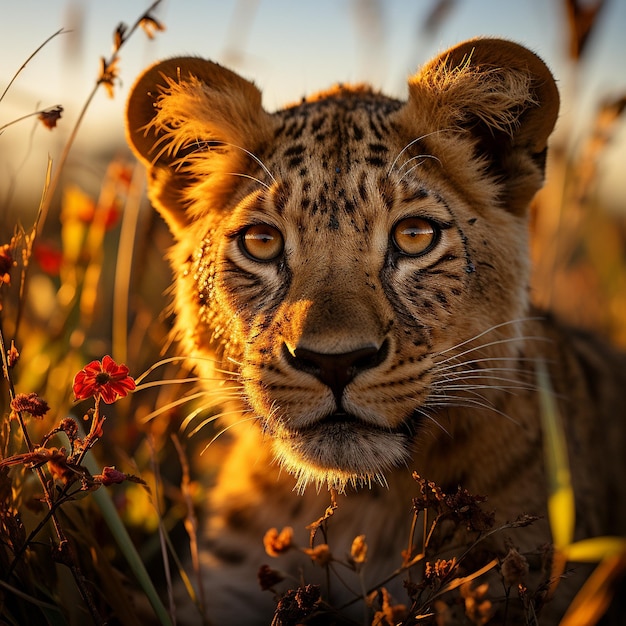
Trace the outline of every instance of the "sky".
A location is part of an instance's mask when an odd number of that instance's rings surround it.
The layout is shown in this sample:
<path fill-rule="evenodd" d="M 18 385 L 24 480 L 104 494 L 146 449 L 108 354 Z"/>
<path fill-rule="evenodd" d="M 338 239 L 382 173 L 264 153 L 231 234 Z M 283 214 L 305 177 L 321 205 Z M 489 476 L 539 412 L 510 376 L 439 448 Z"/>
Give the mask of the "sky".
<path fill-rule="evenodd" d="M 584 128 L 594 103 L 609 95 L 626 94 L 626 1 L 610 0 L 599 20 L 585 58 L 576 75 L 567 55 L 568 44 L 563 0 L 456 0 L 437 28 L 424 29 L 424 21 L 435 1 L 423 0 L 165 0 L 154 13 L 167 29 L 150 41 L 142 31 L 136 32 L 121 52 L 120 84 L 112 101 L 101 90 L 90 107 L 77 140 L 74 158 L 83 161 L 92 153 L 123 149 L 123 110 L 129 89 L 142 68 L 163 57 L 194 54 L 224 63 L 256 83 L 263 90 L 265 107 L 270 111 L 337 82 L 370 82 L 390 95 L 405 97 L 407 77 L 428 59 L 462 40 L 479 35 L 501 36 L 523 43 L 539 54 L 553 70 L 561 87 L 563 102 L 559 126 L 570 131 Z M 55 159 L 97 77 L 100 56 L 110 56 L 112 34 L 119 21 L 130 25 L 151 4 L 142 0 L 0 0 L 1 92 L 26 59 L 47 38 L 61 28 L 70 31 L 53 39 L 25 66 L 0 105 L 0 125 L 39 108 L 61 104 L 66 112 L 58 128 L 52 133 L 28 123 L 9 127 L 0 138 L 0 177 L 25 163 L 39 169 L 49 153 Z M 615 154 L 605 172 L 616 195 L 626 198 L 626 180 L 618 164 L 626 162 L 626 130 L 622 128 L 611 151 Z"/>

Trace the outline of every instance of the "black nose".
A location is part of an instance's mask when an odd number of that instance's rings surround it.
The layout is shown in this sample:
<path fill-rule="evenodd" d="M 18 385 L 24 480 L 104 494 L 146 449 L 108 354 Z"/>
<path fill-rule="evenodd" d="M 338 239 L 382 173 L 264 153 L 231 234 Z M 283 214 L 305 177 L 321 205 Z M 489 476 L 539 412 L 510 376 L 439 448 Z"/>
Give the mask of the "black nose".
<path fill-rule="evenodd" d="M 285 345 L 285 352 L 286 358 L 294 368 L 308 373 L 314 376 L 331 389 L 340 407 L 343 390 L 359 373 L 375 367 L 385 359 L 388 349 L 386 340 L 380 347 L 374 346 L 366 346 L 347 353 L 323 353 L 299 347 L 291 353 Z"/>

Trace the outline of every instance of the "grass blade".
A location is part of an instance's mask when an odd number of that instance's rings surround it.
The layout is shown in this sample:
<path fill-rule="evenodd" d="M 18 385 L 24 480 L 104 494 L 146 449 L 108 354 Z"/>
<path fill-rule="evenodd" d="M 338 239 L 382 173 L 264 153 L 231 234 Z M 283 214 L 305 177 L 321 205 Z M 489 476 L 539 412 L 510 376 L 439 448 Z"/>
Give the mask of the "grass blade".
<path fill-rule="evenodd" d="M 120 549 L 125 557 L 136 578 L 153 608 L 162 626 L 172 626 L 172 621 L 158 594 L 146 569 L 109 495 L 105 488 L 101 488 L 91 494 L 102 513 L 103 517 Z M 84 463 L 88 470 L 93 474 L 98 474 L 100 469 L 91 453 L 87 453 Z"/>
<path fill-rule="evenodd" d="M 548 516 L 554 545 L 557 550 L 561 551 L 571 544 L 574 538 L 575 518 L 575 507 L 574 494 L 571 482 L 566 440 L 561 421 L 556 404 L 547 368 L 543 362 L 538 362 L 536 372 L 539 391 L 541 417 L 544 440 L 544 452 L 546 467 L 548 494 Z"/>

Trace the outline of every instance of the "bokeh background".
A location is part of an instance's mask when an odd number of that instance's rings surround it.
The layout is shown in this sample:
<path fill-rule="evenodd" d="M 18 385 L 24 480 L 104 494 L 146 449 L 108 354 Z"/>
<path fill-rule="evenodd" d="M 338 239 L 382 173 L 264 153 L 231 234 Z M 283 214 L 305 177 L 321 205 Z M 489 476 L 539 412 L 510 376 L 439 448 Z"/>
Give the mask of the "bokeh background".
<path fill-rule="evenodd" d="M 577 2 L 584 10 L 603 5 L 592 24 L 582 56 L 572 56 L 572 35 L 566 0 L 384 0 L 324 0 L 297 2 L 286 0 L 165 0 L 154 13 L 167 28 L 152 40 L 139 36 L 130 41 L 121 56 L 119 87 L 112 101 L 102 91 L 93 103 L 83 125 L 72 161 L 80 162 L 123 149 L 123 107 L 129 88 L 138 74 L 147 64 L 166 56 L 195 54 L 224 63 L 255 81 L 263 89 L 265 106 L 270 110 L 337 82 L 369 81 L 392 95 L 405 96 L 406 77 L 431 56 L 464 39 L 481 35 L 501 36 L 524 43 L 543 57 L 558 78 L 565 98 L 558 129 L 574 142 L 587 132 L 598 101 L 623 91 L 626 80 L 626 3 L 616 0 Z M 35 167 L 41 141 L 43 158 L 63 142 L 98 73 L 98 59 L 109 54 L 112 31 L 119 22 L 132 23 L 149 4 L 138 0 L 109 0 L 100 3 L 87 0 L 23 0 L 16 2 L 2 1 L 0 86 L 4 86 L 39 44 L 61 27 L 66 32 L 49 43 L 28 65 L 2 101 L 0 119 L 3 123 L 39 107 L 63 104 L 66 116 L 52 139 L 39 129 L 30 145 L 16 128 L 4 134 L 1 159 L 4 183 L 29 152 L 29 164 Z M 607 197 L 617 204 L 626 194 L 626 181 L 619 164 L 626 162 L 626 132 L 622 127 L 602 168 Z"/>

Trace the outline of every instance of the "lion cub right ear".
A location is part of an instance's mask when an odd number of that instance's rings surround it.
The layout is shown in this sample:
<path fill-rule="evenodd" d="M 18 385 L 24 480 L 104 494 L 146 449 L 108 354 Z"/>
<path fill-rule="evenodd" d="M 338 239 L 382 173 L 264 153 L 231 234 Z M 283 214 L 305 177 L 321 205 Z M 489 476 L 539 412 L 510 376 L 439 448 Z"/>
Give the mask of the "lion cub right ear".
<path fill-rule="evenodd" d="M 209 211 L 227 208 L 238 175 L 248 175 L 259 167 L 253 156 L 258 147 L 266 142 L 272 131 L 271 117 L 261 107 L 261 93 L 255 85 L 220 65 L 195 57 L 179 57 L 157 63 L 143 73 L 132 88 L 127 105 L 126 126 L 127 140 L 138 158 L 144 163 L 149 173 L 148 190 L 150 200 L 167 221 L 174 235 L 178 236 L 187 225 Z"/>

